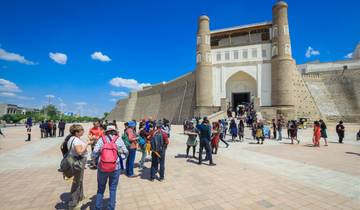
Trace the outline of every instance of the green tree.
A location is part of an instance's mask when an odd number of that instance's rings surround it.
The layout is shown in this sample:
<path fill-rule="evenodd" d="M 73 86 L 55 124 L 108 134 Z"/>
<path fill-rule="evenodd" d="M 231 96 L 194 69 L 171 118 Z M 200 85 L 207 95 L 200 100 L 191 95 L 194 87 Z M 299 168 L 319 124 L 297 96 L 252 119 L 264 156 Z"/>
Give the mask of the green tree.
<path fill-rule="evenodd" d="M 46 115 L 48 119 L 54 120 L 58 120 L 58 116 L 60 113 L 58 109 L 53 105 L 49 105 L 45 107 L 44 106 L 42 110 L 41 109 L 41 113 L 42 113 Z"/>

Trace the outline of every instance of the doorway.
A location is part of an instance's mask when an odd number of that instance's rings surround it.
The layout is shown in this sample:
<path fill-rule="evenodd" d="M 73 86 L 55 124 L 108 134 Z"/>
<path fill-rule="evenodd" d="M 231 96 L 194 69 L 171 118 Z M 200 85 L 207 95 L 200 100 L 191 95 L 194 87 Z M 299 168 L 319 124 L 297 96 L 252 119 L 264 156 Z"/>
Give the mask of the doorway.
<path fill-rule="evenodd" d="M 232 107 L 235 112 L 237 106 L 239 105 L 243 105 L 249 103 L 250 103 L 250 92 L 247 92 L 243 93 L 232 93 Z"/>

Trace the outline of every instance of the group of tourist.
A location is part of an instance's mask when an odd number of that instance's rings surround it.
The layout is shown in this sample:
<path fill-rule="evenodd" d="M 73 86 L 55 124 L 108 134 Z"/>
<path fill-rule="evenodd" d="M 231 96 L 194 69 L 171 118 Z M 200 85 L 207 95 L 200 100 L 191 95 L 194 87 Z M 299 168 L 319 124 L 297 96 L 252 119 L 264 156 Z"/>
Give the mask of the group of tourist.
<path fill-rule="evenodd" d="M 142 169 L 146 160 L 147 155 L 151 154 L 151 163 L 150 180 L 154 181 L 158 172 L 159 174 L 159 181 L 163 181 L 165 177 L 165 159 L 167 146 L 169 142 L 171 127 L 170 123 L 167 119 L 159 120 L 153 120 L 149 119 L 140 121 L 138 132 L 136 121 L 130 121 L 123 124 L 125 128 L 123 132 L 119 132 L 116 121 L 107 124 L 104 130 L 104 123 L 100 122 L 94 122 L 93 127 L 89 130 L 87 143 L 79 138 L 84 134 L 84 130 L 82 126 L 77 124 L 71 126 L 69 136 L 65 138 L 62 148 L 62 152 L 65 158 L 69 155 L 77 158 L 81 166 L 72 176 L 74 177 L 71 189 L 71 201 L 68 203 L 69 209 L 74 209 L 84 197 L 83 190 L 83 176 L 88 154 L 87 147 L 91 146 L 91 154 L 90 167 L 97 170 L 97 175 L 98 187 L 95 204 L 95 209 L 102 209 L 104 192 L 109 179 L 109 185 L 110 197 L 107 209 L 115 209 L 116 197 L 116 192 L 119 181 L 119 176 L 123 170 L 129 178 L 138 177 L 134 174 L 135 160 L 137 151 L 141 152 L 142 156 L 138 167 Z M 61 171 L 65 174 L 65 171 Z"/>
<path fill-rule="evenodd" d="M 48 121 L 42 121 L 39 126 L 41 134 L 41 138 L 56 137 L 57 133 L 57 129 L 59 129 L 58 133 L 58 137 L 63 137 L 66 123 L 62 120 L 59 121 L 57 125 L 56 121 L 50 120 L 46 120 Z"/>

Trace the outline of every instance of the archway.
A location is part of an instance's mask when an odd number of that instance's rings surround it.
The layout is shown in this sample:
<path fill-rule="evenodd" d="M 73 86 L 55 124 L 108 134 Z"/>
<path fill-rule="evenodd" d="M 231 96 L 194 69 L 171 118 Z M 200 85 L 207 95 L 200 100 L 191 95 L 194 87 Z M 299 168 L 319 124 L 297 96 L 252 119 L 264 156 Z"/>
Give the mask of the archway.
<path fill-rule="evenodd" d="M 234 110 L 238 105 L 245 104 L 251 102 L 252 98 L 257 97 L 257 84 L 256 79 L 247 73 L 243 72 L 244 71 L 239 71 L 231 76 L 226 82 L 226 97 L 230 102 L 233 109 Z"/>

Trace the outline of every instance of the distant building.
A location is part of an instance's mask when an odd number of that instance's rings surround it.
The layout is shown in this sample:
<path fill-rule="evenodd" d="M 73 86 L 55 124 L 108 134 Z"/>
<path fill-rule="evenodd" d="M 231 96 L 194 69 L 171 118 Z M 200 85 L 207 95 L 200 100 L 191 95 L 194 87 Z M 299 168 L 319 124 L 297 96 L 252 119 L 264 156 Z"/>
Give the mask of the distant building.
<path fill-rule="evenodd" d="M 6 114 L 21 114 L 25 115 L 28 112 L 40 112 L 40 110 L 38 109 L 32 108 L 22 107 L 12 104 L 0 104 L 0 116 L 2 116 Z"/>

